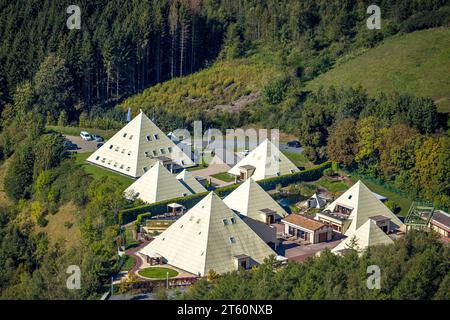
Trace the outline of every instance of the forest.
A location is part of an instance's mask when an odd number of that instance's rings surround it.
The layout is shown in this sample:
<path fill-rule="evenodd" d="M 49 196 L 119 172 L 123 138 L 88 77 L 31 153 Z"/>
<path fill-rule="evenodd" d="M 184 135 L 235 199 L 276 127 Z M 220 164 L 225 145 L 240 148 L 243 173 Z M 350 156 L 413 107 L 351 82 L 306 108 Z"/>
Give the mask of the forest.
<path fill-rule="evenodd" d="M 422 29 L 448 26 L 450 21 L 450 2 L 446 0 L 379 1 L 349 0 L 342 1 L 208 0 L 79 1 L 82 14 L 82 30 L 67 30 L 66 25 L 68 1 L 0 0 L 0 152 L 2 189 L 0 195 L 0 299 L 96 299 L 107 290 L 109 279 L 120 267 L 116 254 L 119 229 L 118 212 L 125 206 L 120 183 L 113 178 L 95 179 L 85 173 L 62 146 L 62 137 L 47 130 L 47 125 L 71 125 L 115 130 L 125 123 L 125 110 L 142 108 L 155 116 L 160 127 L 166 130 L 188 125 L 192 119 L 203 120 L 205 126 L 232 128 L 251 124 L 278 128 L 299 138 L 309 159 L 316 163 L 330 159 L 341 164 L 343 168 L 381 179 L 418 198 L 434 202 L 437 206 L 450 207 L 450 182 L 448 116 L 438 112 L 433 99 L 400 93 L 371 96 L 362 88 L 305 90 L 305 83 L 332 68 L 340 60 L 376 46 L 389 37 Z M 352 257 L 336 257 L 328 253 L 303 265 L 290 265 L 274 277 L 270 262 L 252 273 L 227 275 L 210 283 L 200 281 L 187 296 L 193 298 L 240 297 L 250 292 L 284 299 L 283 290 L 296 298 L 409 298 L 406 293 L 425 299 L 449 297 L 448 250 L 431 237 L 420 234 L 411 236 L 393 247 L 376 249 L 359 259 Z M 375 296 L 355 285 L 370 259 L 387 266 L 394 283 Z M 47 234 L 49 221 L 63 213 L 69 203 L 77 223 L 66 222 L 63 232 L 76 234 L 74 246 L 54 239 Z M 367 5 L 375 3 L 381 7 L 385 28 L 370 33 L 365 26 Z M 236 113 L 208 109 L 252 93 L 257 99 Z M 81 265 L 83 273 L 81 290 L 66 290 L 66 266 Z M 310 279 L 327 279 L 330 290 L 321 289 Z M 286 288 L 279 288 L 281 275 L 287 277 Z M 267 290 L 258 290 L 258 282 L 267 281 Z M 420 270 L 428 271 L 425 279 Z M 397 260 L 391 266 L 389 257 Z M 233 84 L 237 89 L 225 90 Z M 310 281 L 298 283 L 303 277 Z"/>

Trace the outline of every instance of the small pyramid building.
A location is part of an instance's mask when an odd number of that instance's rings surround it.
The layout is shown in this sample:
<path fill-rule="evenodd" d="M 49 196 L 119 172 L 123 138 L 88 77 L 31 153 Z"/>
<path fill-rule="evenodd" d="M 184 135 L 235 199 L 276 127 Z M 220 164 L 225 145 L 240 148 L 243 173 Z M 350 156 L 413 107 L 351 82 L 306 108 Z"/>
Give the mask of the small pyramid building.
<path fill-rule="evenodd" d="M 252 178 L 249 178 L 223 200 L 226 205 L 240 214 L 248 217 L 252 219 L 267 223 L 267 215 L 270 214 L 274 215 L 273 220 L 278 220 L 288 215 L 286 211 Z"/>
<path fill-rule="evenodd" d="M 321 197 L 316 193 L 314 193 L 308 200 L 308 204 L 310 208 L 314 208 L 319 209 L 323 208 L 326 204 L 327 203 L 325 199 Z"/>
<path fill-rule="evenodd" d="M 246 157 L 241 160 L 232 168 L 227 172 L 238 177 L 242 180 L 246 180 L 251 176 L 256 181 L 257 181 L 267 178 L 291 174 L 300 171 L 271 141 L 267 139 L 249 153 Z"/>
<path fill-rule="evenodd" d="M 149 204 L 180 197 L 192 194 L 192 192 L 181 183 L 159 162 L 158 162 L 141 177 L 125 190 L 125 196 L 128 198 L 136 197 Z"/>
<path fill-rule="evenodd" d="M 205 187 L 188 171 L 184 170 L 175 177 L 188 189 L 193 193 L 200 193 L 205 192 L 207 191 Z"/>
<path fill-rule="evenodd" d="M 205 276 L 211 269 L 220 274 L 243 268 L 247 269 L 263 262 L 265 258 L 276 253 L 261 239 L 230 209 L 223 202 L 215 193 L 211 192 L 196 205 L 140 251 L 143 256 L 152 257 L 158 256 L 163 258 L 168 264 L 196 275 Z"/>
<path fill-rule="evenodd" d="M 327 207 L 326 207 L 324 211 L 335 212 L 338 206 L 350 211 L 348 219 L 350 224 L 344 233 L 347 236 L 351 235 L 364 224 L 368 221 L 370 217 L 375 217 L 375 216 L 388 218 L 393 226 L 388 230 L 398 229 L 403 226 L 402 221 L 385 206 L 371 191 L 362 181 L 359 181 L 350 188 Z"/>
<path fill-rule="evenodd" d="M 118 132 L 88 158 L 87 161 L 91 163 L 120 173 L 135 178 L 142 176 L 151 167 L 158 161 L 158 157 L 170 159 L 179 166 L 184 167 L 195 166 L 194 162 L 161 131 L 142 111 L 138 115 Z"/>
<path fill-rule="evenodd" d="M 388 245 L 393 243 L 393 240 L 387 235 L 377 226 L 376 222 L 369 218 L 365 223 L 356 230 L 353 234 L 349 236 L 330 251 L 337 253 L 342 252 L 348 249 L 352 246 L 352 242 L 355 241 L 355 249 L 361 253 L 365 249 L 370 246 L 379 245 Z"/>

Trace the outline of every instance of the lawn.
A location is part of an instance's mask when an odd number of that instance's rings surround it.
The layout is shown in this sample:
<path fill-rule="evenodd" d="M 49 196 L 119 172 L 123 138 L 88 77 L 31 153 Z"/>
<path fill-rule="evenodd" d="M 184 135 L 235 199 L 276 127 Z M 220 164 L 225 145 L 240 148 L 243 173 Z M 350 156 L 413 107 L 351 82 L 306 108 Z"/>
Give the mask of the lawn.
<path fill-rule="evenodd" d="M 380 45 L 346 61 L 338 62 L 338 65 L 328 72 L 324 73 L 307 84 L 306 90 L 315 90 L 322 86 L 326 88 L 330 86 L 341 87 L 358 87 L 359 85 L 368 90 L 369 94 L 375 95 L 380 91 L 388 94 L 394 92 L 409 93 L 418 96 L 428 96 L 433 98 L 441 112 L 450 112 L 450 56 L 449 52 L 450 44 L 450 28 L 437 28 L 419 31 L 390 38 Z"/>
<path fill-rule="evenodd" d="M 118 130 L 106 130 L 91 128 L 84 128 L 76 127 L 64 126 L 66 127 L 58 126 L 46 126 L 47 131 L 52 131 L 60 133 L 65 135 L 78 136 L 79 136 L 80 132 L 82 131 L 86 131 L 92 134 L 98 135 L 102 136 L 105 140 L 107 140 L 113 136 L 117 131 Z"/>
<path fill-rule="evenodd" d="M 84 171 L 95 179 L 99 179 L 103 177 L 112 177 L 119 181 L 123 186 L 124 190 L 134 182 L 134 180 L 130 178 L 96 166 L 89 164 L 85 161 L 92 153 L 75 153 L 75 162 L 83 167 Z"/>
<path fill-rule="evenodd" d="M 234 176 L 232 176 L 226 172 L 221 172 L 223 173 L 218 173 L 211 176 L 219 180 L 226 182 L 233 182 L 235 180 Z"/>
<path fill-rule="evenodd" d="M 349 187 L 347 184 L 341 181 L 334 181 L 329 179 L 325 177 L 321 177 L 319 180 L 314 183 L 315 184 L 326 189 L 330 192 L 339 193 L 337 192 L 342 192 L 348 189 Z"/>
<path fill-rule="evenodd" d="M 123 256 L 122 257 L 122 262 L 121 271 L 127 271 L 131 270 L 134 266 L 136 262 L 136 258 L 133 256 L 129 255 L 125 255 Z"/>
<path fill-rule="evenodd" d="M 178 272 L 172 269 L 161 267 L 150 267 L 143 269 L 138 272 L 140 276 L 147 278 L 156 279 L 166 279 L 168 273 L 169 278 L 177 277 L 178 273 Z"/>
<path fill-rule="evenodd" d="M 298 167 L 302 167 L 309 168 L 313 166 L 313 163 L 310 162 L 303 153 L 298 154 L 298 153 L 287 152 L 283 152 L 284 155 L 290 160 Z"/>

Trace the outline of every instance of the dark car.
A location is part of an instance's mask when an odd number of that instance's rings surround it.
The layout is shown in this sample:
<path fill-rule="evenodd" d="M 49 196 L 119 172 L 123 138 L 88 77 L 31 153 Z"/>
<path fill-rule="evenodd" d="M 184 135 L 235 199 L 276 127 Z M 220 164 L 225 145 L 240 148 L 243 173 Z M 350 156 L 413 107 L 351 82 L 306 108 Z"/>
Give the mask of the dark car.
<path fill-rule="evenodd" d="M 95 141 L 99 142 L 103 142 L 104 141 L 103 137 L 102 137 L 98 135 L 92 135 L 92 137 Z"/>
<path fill-rule="evenodd" d="M 291 141 L 290 141 L 286 144 L 290 147 L 299 148 L 301 146 L 299 141 L 295 140 Z"/>
<path fill-rule="evenodd" d="M 96 147 L 98 148 L 96 149 L 98 149 L 103 146 L 103 143 L 98 143 Z"/>
<path fill-rule="evenodd" d="M 68 150 L 77 150 L 78 148 L 77 144 L 75 144 L 69 141 L 65 141 L 64 143 L 64 147 Z"/>

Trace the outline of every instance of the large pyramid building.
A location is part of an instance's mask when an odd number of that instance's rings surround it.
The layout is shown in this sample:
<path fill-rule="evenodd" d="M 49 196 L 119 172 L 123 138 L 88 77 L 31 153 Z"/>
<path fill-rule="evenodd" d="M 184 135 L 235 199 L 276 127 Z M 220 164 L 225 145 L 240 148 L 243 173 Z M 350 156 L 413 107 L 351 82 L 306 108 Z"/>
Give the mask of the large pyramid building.
<path fill-rule="evenodd" d="M 232 168 L 227 172 L 236 176 L 241 180 L 245 181 L 250 177 L 257 181 L 267 178 L 290 174 L 300 171 L 272 142 L 267 139 L 253 150 L 244 158 L 241 160 Z"/>
<path fill-rule="evenodd" d="M 226 205 L 240 214 L 265 223 L 273 223 L 275 219 L 276 221 L 286 216 L 287 214 L 283 208 L 256 182 L 251 178 L 249 178 L 223 200 Z M 268 217 L 269 213 L 272 217 Z"/>
<path fill-rule="evenodd" d="M 247 269 L 263 262 L 265 258 L 276 253 L 260 238 L 230 209 L 223 202 L 215 193 L 213 191 L 140 251 L 142 255 L 149 257 L 160 256 L 171 265 L 196 275 L 204 276 L 212 269 L 220 274 L 242 268 Z"/>
<path fill-rule="evenodd" d="M 365 249 L 370 246 L 379 245 L 388 245 L 393 243 L 393 240 L 381 230 L 374 220 L 368 219 L 365 223 L 358 228 L 355 232 L 340 243 L 335 248 L 331 250 L 333 253 L 337 253 L 342 252 L 352 247 L 361 253 Z"/>
<path fill-rule="evenodd" d="M 151 167 L 158 161 L 165 161 L 169 160 L 182 167 L 188 167 L 194 165 L 193 161 L 162 132 L 142 111 L 132 120 L 86 160 L 92 163 L 134 178 L 140 177 Z"/>
<path fill-rule="evenodd" d="M 148 204 L 171 199 L 185 196 L 193 193 L 187 188 L 159 162 L 158 162 L 141 177 L 125 190 L 125 196 L 128 198 L 138 198 L 145 202 L 150 203 Z"/>
<path fill-rule="evenodd" d="M 403 226 L 402 221 L 385 206 L 371 191 L 363 182 L 359 181 L 350 188 L 322 211 L 316 215 L 316 219 L 336 225 L 341 223 L 342 227 L 341 232 L 348 236 L 352 235 L 353 233 L 371 218 L 377 219 L 380 224 L 388 222 L 386 226 L 386 233 Z"/>

